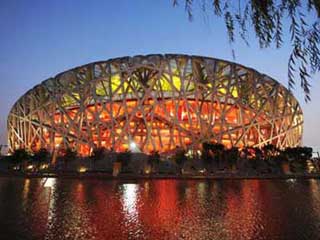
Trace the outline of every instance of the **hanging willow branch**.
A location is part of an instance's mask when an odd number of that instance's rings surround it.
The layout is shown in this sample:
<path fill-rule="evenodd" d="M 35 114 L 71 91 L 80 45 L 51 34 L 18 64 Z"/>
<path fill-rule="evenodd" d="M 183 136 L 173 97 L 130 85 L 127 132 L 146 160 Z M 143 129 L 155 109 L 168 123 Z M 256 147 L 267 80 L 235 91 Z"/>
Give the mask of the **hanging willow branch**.
<path fill-rule="evenodd" d="M 235 33 L 237 32 L 241 38 L 248 46 L 248 29 L 252 28 L 258 41 L 260 48 L 268 48 L 274 44 L 278 48 L 282 47 L 284 30 L 289 19 L 289 31 L 291 38 L 292 51 L 288 60 L 288 86 L 291 91 L 296 85 L 296 78 L 300 80 L 300 85 L 305 94 L 305 102 L 310 101 L 310 83 L 311 75 L 320 71 L 320 52 L 319 48 L 320 38 L 320 0 L 246 0 L 181 0 L 185 5 L 185 9 L 191 21 L 193 17 L 193 10 L 196 3 L 199 3 L 207 8 L 205 12 L 211 12 L 218 17 L 223 17 L 228 36 L 231 43 L 235 41 Z M 178 5 L 178 0 L 173 0 L 174 7 Z"/>

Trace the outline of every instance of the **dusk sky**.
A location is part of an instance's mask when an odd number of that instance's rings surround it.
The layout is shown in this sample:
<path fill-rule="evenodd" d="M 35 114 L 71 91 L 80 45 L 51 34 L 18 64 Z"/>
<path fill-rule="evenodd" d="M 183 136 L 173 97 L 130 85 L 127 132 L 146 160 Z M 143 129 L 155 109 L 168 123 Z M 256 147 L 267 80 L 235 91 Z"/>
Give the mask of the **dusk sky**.
<path fill-rule="evenodd" d="M 0 7 L 0 80 L 1 84 L 0 93 L 0 144 L 7 144 L 6 121 L 11 107 L 20 96 L 37 84 L 46 79 L 71 68 L 91 62 L 117 57 L 159 53 L 177 53 L 206 56 L 234 61 L 255 69 L 272 77 L 287 86 L 287 62 L 290 51 L 288 35 L 284 36 L 285 44 L 280 50 L 273 49 L 260 50 L 256 43 L 253 32 L 251 35 L 249 48 L 239 38 L 233 46 L 236 54 L 236 59 L 232 58 L 231 49 L 222 20 L 208 16 L 196 10 L 193 22 L 188 21 L 187 15 L 184 10 L 183 1 L 180 1 L 180 6 L 174 8 L 171 0 L 119 0 L 85 1 L 57 0 L 53 1 L 33 0 L 1 0 Z M 312 101 L 306 105 L 303 99 L 303 95 L 298 82 L 294 95 L 298 98 L 304 113 L 304 145 L 311 146 L 316 150 L 320 152 L 320 119 L 320 83 L 318 74 L 312 78 Z"/>

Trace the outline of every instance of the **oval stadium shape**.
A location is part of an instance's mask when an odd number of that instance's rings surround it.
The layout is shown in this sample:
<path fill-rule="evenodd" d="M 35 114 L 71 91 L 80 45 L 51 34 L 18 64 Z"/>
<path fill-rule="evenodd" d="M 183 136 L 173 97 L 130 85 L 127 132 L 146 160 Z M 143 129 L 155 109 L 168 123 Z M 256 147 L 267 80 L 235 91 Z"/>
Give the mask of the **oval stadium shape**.
<path fill-rule="evenodd" d="M 170 54 L 126 57 L 91 63 L 64 72 L 44 81 L 27 92 L 13 105 L 8 117 L 8 139 L 10 152 L 21 147 L 33 151 L 43 148 L 53 151 L 58 148 L 74 148 L 82 155 L 87 155 L 96 147 L 104 147 L 118 151 L 124 151 L 132 145 L 147 153 L 154 151 L 165 153 L 172 151 L 178 146 L 187 149 L 198 150 L 203 142 L 214 142 L 221 143 L 229 147 L 235 146 L 240 147 L 249 146 L 260 147 L 267 144 L 273 144 L 280 148 L 297 146 L 301 144 L 303 127 L 303 114 L 298 102 L 292 94 L 278 82 L 269 77 L 254 70 L 235 63 L 207 57 Z"/>

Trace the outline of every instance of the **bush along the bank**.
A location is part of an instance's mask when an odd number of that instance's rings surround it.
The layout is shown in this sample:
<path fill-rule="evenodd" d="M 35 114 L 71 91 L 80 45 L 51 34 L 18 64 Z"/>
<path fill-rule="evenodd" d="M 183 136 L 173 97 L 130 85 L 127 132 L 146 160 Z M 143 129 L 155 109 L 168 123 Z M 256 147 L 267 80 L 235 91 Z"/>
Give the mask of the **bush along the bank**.
<path fill-rule="evenodd" d="M 34 152 L 31 158 L 31 161 L 29 167 L 29 169 L 31 165 L 32 167 L 30 168 L 34 171 L 46 171 L 48 170 L 51 158 L 52 157 L 49 151 L 45 148 L 42 148 L 37 151 Z"/>
<path fill-rule="evenodd" d="M 234 147 L 229 149 L 218 143 L 210 143 L 206 142 L 202 144 L 201 158 L 208 173 L 212 173 L 221 171 L 228 172 L 236 172 L 246 174 L 279 174 L 302 173 L 319 173 L 319 162 L 316 160 L 312 160 L 312 148 L 308 147 L 300 147 L 288 148 L 281 150 L 275 146 L 270 144 L 266 145 L 261 148 L 253 147 L 246 147 L 239 149 Z"/>
<path fill-rule="evenodd" d="M 219 143 L 203 142 L 201 150 L 193 151 L 177 146 L 175 150 L 169 155 L 161 155 L 157 152 L 153 152 L 148 155 L 141 153 L 133 153 L 129 151 L 117 152 L 101 147 L 93 148 L 89 157 L 84 157 L 78 156 L 77 151 L 71 148 L 61 149 L 52 154 L 43 148 L 35 152 L 31 153 L 24 149 L 17 149 L 5 160 L 10 163 L 8 169 L 19 171 L 35 172 L 56 171 L 89 171 L 103 171 L 111 174 L 114 164 L 120 165 L 120 174 L 173 174 L 212 175 L 227 174 L 250 175 L 258 175 L 269 174 L 274 175 L 320 173 L 319 161 L 312 158 L 312 148 L 308 147 L 299 147 L 279 149 L 275 146 L 270 144 L 266 145 L 261 148 L 253 147 L 248 147 L 238 148 L 236 147 L 228 148 Z"/>

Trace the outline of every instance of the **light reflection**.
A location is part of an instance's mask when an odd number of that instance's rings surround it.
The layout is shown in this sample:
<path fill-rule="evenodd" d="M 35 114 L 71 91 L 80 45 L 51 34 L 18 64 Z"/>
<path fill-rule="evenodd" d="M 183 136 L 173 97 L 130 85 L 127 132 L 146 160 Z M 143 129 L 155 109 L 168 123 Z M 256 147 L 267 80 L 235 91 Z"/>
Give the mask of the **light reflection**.
<path fill-rule="evenodd" d="M 85 196 L 84 187 L 82 182 L 78 182 L 78 183 L 75 188 L 76 192 L 75 190 L 75 199 L 77 203 L 78 204 L 82 204 L 85 198 Z"/>
<path fill-rule="evenodd" d="M 291 183 L 292 184 L 296 183 L 296 179 L 292 178 L 290 178 L 286 180 L 287 183 Z"/>
<path fill-rule="evenodd" d="M 144 191 L 145 197 L 148 197 L 149 196 L 150 188 L 150 184 L 147 180 L 144 184 Z"/>
<path fill-rule="evenodd" d="M 55 196 L 56 192 L 56 178 L 46 178 L 43 186 L 48 190 L 48 208 L 47 227 L 47 236 L 50 236 L 51 234 L 52 229 L 54 225 L 52 223 L 56 218 L 55 214 L 56 215 L 55 211 L 56 207 L 56 200 Z"/>
<path fill-rule="evenodd" d="M 134 217 L 138 214 L 136 205 L 137 197 L 138 185 L 136 184 L 123 184 L 123 206 L 125 211 L 128 215 L 129 218 Z"/>
<path fill-rule="evenodd" d="M 128 230 L 129 234 L 130 235 L 134 236 L 135 239 L 141 239 L 144 235 L 143 224 L 141 220 L 140 222 L 140 215 L 141 207 L 143 206 L 138 206 L 139 199 L 140 197 L 139 195 L 141 190 L 144 190 L 139 188 L 140 184 L 134 184 L 130 183 L 132 184 L 123 184 L 122 187 L 122 194 L 123 192 L 122 198 L 123 212 L 125 220 L 124 223 L 125 228 Z"/>
<path fill-rule="evenodd" d="M 23 199 L 26 199 L 28 195 L 30 187 L 30 179 L 25 179 L 24 183 L 23 192 Z"/>
<path fill-rule="evenodd" d="M 87 168 L 83 166 L 81 166 L 78 170 L 79 173 L 85 173 L 87 170 Z"/>
<path fill-rule="evenodd" d="M 44 187 L 54 188 L 53 187 L 55 186 L 56 180 L 55 178 L 49 178 L 45 179 Z"/>
<path fill-rule="evenodd" d="M 20 222 L 26 223 L 32 234 L 40 237 L 31 239 L 58 239 L 62 238 L 79 239 L 179 239 L 208 239 L 295 239 L 297 232 L 307 239 L 320 239 L 316 224 L 320 219 L 320 180 L 297 180 L 295 184 L 284 181 L 259 180 L 225 181 L 146 180 L 123 184 L 118 181 L 82 180 L 70 180 L 50 178 L 43 178 L 40 183 L 37 179 L 19 181 L 19 200 L 23 189 L 28 192 L 26 200 L 21 201 L 12 201 L 10 212 L 17 212 L 15 218 Z M 0 181 L 0 196 L 6 196 L 3 190 L 12 191 L 9 187 L 3 188 Z M 0 212 L 5 212 L 8 207 L 7 203 L 0 206 Z M 24 208 L 15 205 L 20 202 L 24 204 Z M 2 221 L 7 221 L 4 213 Z M 22 216 L 24 220 L 20 220 L 18 216 Z"/>
<path fill-rule="evenodd" d="M 207 185 L 203 182 L 199 182 L 197 185 L 197 189 L 198 195 L 201 200 L 204 200 L 205 197 L 207 192 L 207 188 L 206 190 Z"/>
<path fill-rule="evenodd" d="M 319 193 L 320 191 L 320 185 L 319 180 L 313 179 L 311 179 L 309 180 L 310 184 L 310 192 L 311 198 L 310 205 L 312 205 L 312 209 L 315 209 L 314 213 L 318 216 L 319 220 L 320 218 L 320 208 L 318 207 L 317 207 L 319 203 L 320 199 Z"/>

